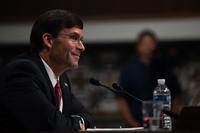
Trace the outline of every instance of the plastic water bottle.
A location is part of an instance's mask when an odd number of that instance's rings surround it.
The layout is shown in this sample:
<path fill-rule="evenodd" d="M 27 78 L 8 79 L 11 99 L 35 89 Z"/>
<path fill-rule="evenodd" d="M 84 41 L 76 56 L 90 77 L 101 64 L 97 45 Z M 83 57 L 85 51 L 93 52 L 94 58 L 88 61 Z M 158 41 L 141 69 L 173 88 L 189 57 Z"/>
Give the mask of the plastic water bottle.
<path fill-rule="evenodd" d="M 171 109 L 171 95 L 170 91 L 165 84 L 165 79 L 159 79 L 157 80 L 158 84 L 154 90 L 153 95 L 153 100 L 156 101 L 162 101 L 163 103 L 163 109 L 170 111 Z M 161 128 L 163 129 L 172 130 L 172 122 L 170 116 L 165 115 L 167 114 L 162 114 L 161 117 Z"/>

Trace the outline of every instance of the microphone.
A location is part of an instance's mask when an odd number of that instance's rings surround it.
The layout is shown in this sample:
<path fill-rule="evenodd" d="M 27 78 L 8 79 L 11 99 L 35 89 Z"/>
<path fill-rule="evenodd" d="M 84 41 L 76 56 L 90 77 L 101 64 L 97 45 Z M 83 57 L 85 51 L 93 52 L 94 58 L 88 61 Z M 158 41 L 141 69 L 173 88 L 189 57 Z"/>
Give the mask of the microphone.
<path fill-rule="evenodd" d="M 100 86 L 109 90 L 116 94 L 117 94 L 117 91 L 103 84 L 98 80 L 93 78 L 90 78 L 89 81 L 90 83 L 96 86 Z"/>
<path fill-rule="evenodd" d="M 97 80 L 93 78 L 91 78 L 90 77 L 89 82 L 94 85 L 99 86 L 101 85 L 100 81 Z"/>
<path fill-rule="evenodd" d="M 131 94 L 124 89 L 116 83 L 113 83 L 112 86 L 113 88 L 119 91 L 121 91 L 121 93 L 123 93 L 137 101 L 141 102 L 141 103 L 144 101 Z"/>
<path fill-rule="evenodd" d="M 136 100 L 142 103 L 144 101 L 132 95 L 128 92 L 126 91 L 116 83 L 113 83 L 112 86 L 114 89 L 111 88 L 103 84 L 98 80 L 93 78 L 90 78 L 89 81 L 90 83 L 96 86 L 100 86 L 105 88 L 109 90 L 118 95 L 119 93 L 123 93 L 128 96 L 134 99 L 135 100 Z"/>

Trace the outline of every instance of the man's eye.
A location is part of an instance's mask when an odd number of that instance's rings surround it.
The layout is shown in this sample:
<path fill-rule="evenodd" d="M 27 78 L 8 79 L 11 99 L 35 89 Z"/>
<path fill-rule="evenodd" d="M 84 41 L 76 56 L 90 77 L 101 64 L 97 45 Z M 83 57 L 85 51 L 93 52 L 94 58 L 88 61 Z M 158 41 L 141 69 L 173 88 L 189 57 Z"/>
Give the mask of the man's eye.
<path fill-rule="evenodd" d="M 84 43 L 84 40 L 82 39 L 79 40 L 83 43 Z"/>
<path fill-rule="evenodd" d="M 70 35 L 72 36 L 68 36 L 73 40 L 79 40 L 79 37 L 74 35 Z"/>

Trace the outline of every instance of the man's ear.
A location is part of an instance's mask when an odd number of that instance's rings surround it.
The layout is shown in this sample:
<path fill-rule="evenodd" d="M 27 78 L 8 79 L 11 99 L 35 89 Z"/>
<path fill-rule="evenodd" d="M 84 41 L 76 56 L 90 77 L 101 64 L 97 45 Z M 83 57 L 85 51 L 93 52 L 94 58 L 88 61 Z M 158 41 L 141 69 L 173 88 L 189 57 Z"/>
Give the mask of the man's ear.
<path fill-rule="evenodd" d="M 44 33 L 42 36 L 43 43 L 44 47 L 51 48 L 53 43 L 53 39 L 52 35 L 48 33 Z"/>

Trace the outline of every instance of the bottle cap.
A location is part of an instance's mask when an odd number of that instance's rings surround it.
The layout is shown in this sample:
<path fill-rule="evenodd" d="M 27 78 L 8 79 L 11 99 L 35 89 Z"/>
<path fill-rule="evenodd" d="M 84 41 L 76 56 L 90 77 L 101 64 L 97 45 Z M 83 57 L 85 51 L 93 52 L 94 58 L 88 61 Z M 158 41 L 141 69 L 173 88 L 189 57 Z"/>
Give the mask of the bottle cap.
<path fill-rule="evenodd" d="M 165 83 L 165 79 L 159 79 L 157 80 L 158 84 L 164 85 Z"/>

